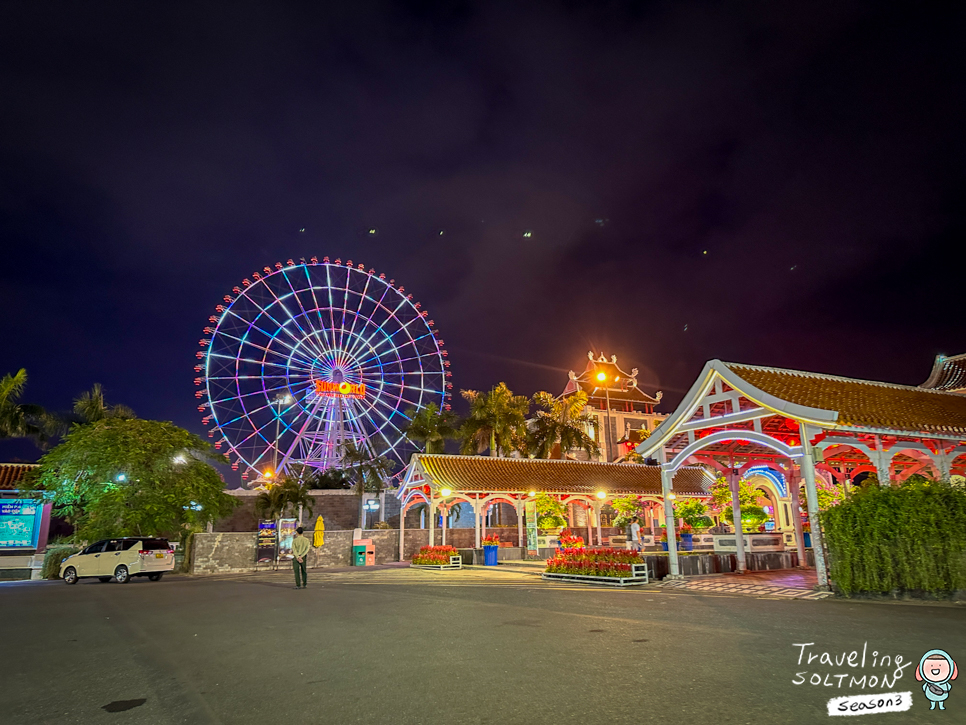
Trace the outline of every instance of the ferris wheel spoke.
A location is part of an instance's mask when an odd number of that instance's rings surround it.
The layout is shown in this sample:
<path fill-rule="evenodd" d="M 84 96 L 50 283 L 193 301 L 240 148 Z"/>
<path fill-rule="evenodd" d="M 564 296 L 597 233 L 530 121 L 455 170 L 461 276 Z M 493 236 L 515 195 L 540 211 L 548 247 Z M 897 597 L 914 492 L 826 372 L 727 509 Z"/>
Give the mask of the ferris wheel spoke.
<path fill-rule="evenodd" d="M 298 329 L 301 335 L 301 338 L 292 337 L 311 349 L 316 356 L 321 352 L 318 348 L 313 334 L 309 334 L 302 327 L 298 320 L 298 316 L 291 311 L 283 300 L 269 284 L 265 286 L 273 296 L 278 304 L 285 312 L 288 318 Z M 284 298 L 293 297 L 301 310 L 305 312 L 298 297 L 289 281 L 285 270 L 282 270 L 281 274 L 292 291 L 290 295 L 285 295 Z"/>
<path fill-rule="evenodd" d="M 303 304 L 290 279 L 287 270 L 282 270 L 282 274 L 291 291 L 292 295 L 299 306 L 299 308 L 302 312 L 302 316 L 307 322 L 311 322 L 311 317 Z M 313 329 L 311 336 L 304 330 L 296 317 L 293 317 L 293 321 L 302 333 L 308 343 L 310 340 L 316 352 L 320 357 L 322 352 L 319 347 L 315 338 L 316 330 Z"/>
<path fill-rule="evenodd" d="M 295 346 L 287 343 L 278 337 L 278 332 L 285 328 L 281 326 L 275 333 L 271 333 L 261 328 L 253 323 L 249 323 L 249 328 L 253 327 L 263 334 L 266 338 L 284 347 L 294 354 L 299 353 L 298 346 L 298 340 L 287 330 L 284 331 L 296 342 Z M 226 331 L 216 331 L 216 335 L 222 336 L 235 341 L 239 343 L 239 351 L 246 345 L 259 349 L 265 352 L 269 352 L 268 348 L 258 344 L 253 341 L 238 337 Z M 311 366 L 311 361 L 306 358 L 306 362 Z"/>
<path fill-rule="evenodd" d="M 309 267 L 303 267 L 308 286 L 311 293 L 319 323 L 319 327 L 324 337 L 325 346 L 330 349 L 334 344 L 334 337 L 331 341 L 329 338 L 330 330 L 326 328 L 319 303 L 317 298 L 315 285 L 312 280 Z"/>
<path fill-rule="evenodd" d="M 301 343 L 300 339 L 296 336 L 282 323 L 271 314 L 251 296 L 242 293 L 239 298 L 243 297 L 248 302 L 258 309 L 261 314 L 252 320 L 248 320 L 243 316 L 238 314 L 234 309 L 237 299 L 226 311 L 239 320 L 243 325 L 247 325 L 249 329 L 254 328 L 270 339 L 277 339 L 278 331 L 284 331 L 291 339 L 295 346 L 289 348 L 295 350 Z M 275 325 L 276 332 L 272 333 L 256 324 L 256 320 L 263 315 Z M 273 291 L 266 286 L 277 302 L 278 300 Z M 278 340 L 280 344 L 285 344 L 282 340 Z M 283 311 L 287 312 L 283 305 L 282 307 Z M 251 291 L 251 287 L 246 292 Z"/>
<path fill-rule="evenodd" d="M 352 325 L 349 331 L 349 336 L 350 340 L 356 337 L 355 329 L 358 321 L 363 318 L 362 312 L 362 308 L 364 301 L 369 300 L 368 292 L 372 279 L 372 274 L 367 274 L 365 284 L 363 290 L 359 295 L 358 302 L 353 316 Z M 354 358 L 354 350 L 350 349 L 348 353 L 349 358 Z M 371 317 L 365 317 L 367 321 L 371 322 Z"/>
<path fill-rule="evenodd" d="M 387 320 L 391 319 L 395 320 L 396 324 L 402 326 L 402 321 L 397 317 L 396 313 L 405 306 L 409 302 L 407 298 L 401 297 L 395 308 L 391 310 L 384 308 Z M 371 344 L 372 339 L 377 335 L 381 333 L 385 337 L 389 336 L 385 329 L 385 325 L 375 325 L 371 334 L 363 341 L 363 344 L 373 347 Z"/>

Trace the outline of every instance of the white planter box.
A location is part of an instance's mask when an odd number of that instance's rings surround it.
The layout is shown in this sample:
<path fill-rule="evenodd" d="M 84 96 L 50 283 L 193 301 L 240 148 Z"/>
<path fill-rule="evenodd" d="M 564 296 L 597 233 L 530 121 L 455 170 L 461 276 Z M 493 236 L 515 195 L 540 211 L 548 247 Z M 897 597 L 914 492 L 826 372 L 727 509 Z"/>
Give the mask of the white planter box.
<path fill-rule="evenodd" d="M 548 580 L 569 581 L 577 583 L 600 584 L 612 586 L 628 586 L 649 584 L 649 571 L 647 563 L 632 564 L 632 577 L 591 576 L 560 573 L 543 573 L 541 577 Z"/>
<path fill-rule="evenodd" d="M 423 565 L 410 563 L 410 567 L 413 568 L 429 570 L 447 570 L 462 569 L 462 560 L 461 556 L 454 555 L 449 557 L 450 561 L 449 565 Z"/>

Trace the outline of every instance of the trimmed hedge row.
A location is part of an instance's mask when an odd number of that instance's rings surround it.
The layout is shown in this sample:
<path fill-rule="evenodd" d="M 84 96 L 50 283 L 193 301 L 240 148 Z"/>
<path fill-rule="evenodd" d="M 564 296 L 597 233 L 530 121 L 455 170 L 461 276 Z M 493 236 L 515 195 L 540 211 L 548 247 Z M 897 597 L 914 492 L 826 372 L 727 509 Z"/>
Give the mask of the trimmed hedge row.
<path fill-rule="evenodd" d="M 915 482 L 898 486 L 872 487 L 856 492 L 846 501 L 823 512 L 821 518 L 829 554 L 829 573 L 836 590 L 847 596 L 856 593 L 924 592 L 934 594 L 947 594 L 966 588 L 966 491 L 941 482 Z"/>
<path fill-rule="evenodd" d="M 80 551 L 80 548 L 72 545 L 51 546 L 46 551 L 41 573 L 43 579 L 58 579 L 60 566 L 66 558 Z"/>

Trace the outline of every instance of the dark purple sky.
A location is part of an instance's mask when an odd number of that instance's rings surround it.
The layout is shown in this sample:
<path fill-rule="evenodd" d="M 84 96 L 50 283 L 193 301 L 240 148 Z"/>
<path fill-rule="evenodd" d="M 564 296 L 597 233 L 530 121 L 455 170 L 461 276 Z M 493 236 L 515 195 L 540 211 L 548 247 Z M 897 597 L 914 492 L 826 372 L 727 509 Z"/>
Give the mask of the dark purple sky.
<path fill-rule="evenodd" d="M 351 257 L 396 278 L 429 309 L 449 347 L 456 389 L 487 387 L 503 379 L 519 393 L 560 389 L 591 347 L 640 368 L 647 386 L 665 389 L 668 412 L 709 357 L 916 384 L 926 379 L 934 354 L 966 352 L 962 301 L 964 250 L 964 12 L 904 3 L 681 2 L 427 3 L 327 3 L 313 14 L 288 4 L 6 3 L 0 8 L 0 373 L 25 367 L 31 376 L 27 399 L 60 410 L 95 381 L 143 417 L 169 419 L 201 433 L 192 380 L 198 338 L 220 298 L 253 271 L 289 257 Z"/>

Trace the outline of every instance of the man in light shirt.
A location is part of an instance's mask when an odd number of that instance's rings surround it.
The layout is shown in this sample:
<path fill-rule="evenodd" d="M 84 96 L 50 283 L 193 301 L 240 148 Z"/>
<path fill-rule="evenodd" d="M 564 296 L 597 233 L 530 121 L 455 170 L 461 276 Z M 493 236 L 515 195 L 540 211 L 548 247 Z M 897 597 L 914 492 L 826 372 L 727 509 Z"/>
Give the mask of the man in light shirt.
<path fill-rule="evenodd" d="M 630 540 L 631 548 L 637 551 L 641 551 L 641 547 L 640 526 L 638 517 L 634 516 L 630 525 Z"/>
<path fill-rule="evenodd" d="M 293 560 L 292 560 L 295 577 L 296 589 L 307 588 L 307 558 L 310 548 L 310 543 L 307 538 L 303 536 L 304 530 L 300 525 L 296 530 L 292 545 Z"/>

